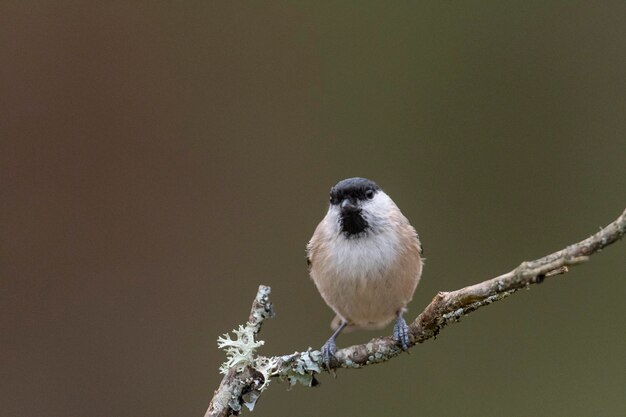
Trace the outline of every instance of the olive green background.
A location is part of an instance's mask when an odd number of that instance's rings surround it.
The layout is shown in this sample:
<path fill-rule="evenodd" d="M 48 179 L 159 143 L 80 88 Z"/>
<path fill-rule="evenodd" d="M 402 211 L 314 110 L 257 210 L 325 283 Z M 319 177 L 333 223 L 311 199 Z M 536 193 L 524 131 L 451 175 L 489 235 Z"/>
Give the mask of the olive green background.
<path fill-rule="evenodd" d="M 487 279 L 592 234 L 620 214 L 626 205 L 626 8 L 624 1 L 484 1 L 440 0 L 416 2 L 126 2 L 3 1 L 0 6 L 0 227 L 0 393 L 2 416 L 202 416 L 220 377 L 217 369 L 225 355 L 216 349 L 216 337 L 245 321 L 258 284 L 270 284 L 277 317 L 263 328 L 263 354 L 281 354 L 319 346 L 328 338 L 331 315 L 307 275 L 303 248 L 326 209 L 328 188 L 343 177 L 364 176 L 375 180 L 389 193 L 420 233 L 428 261 L 408 315 L 415 316 L 439 290 L 451 290 Z M 384 365 L 320 376 L 321 387 L 310 389 L 273 382 L 253 413 L 257 416 L 626 416 L 626 321 L 623 307 L 626 290 L 626 242 L 619 242 L 568 273 L 475 313 L 443 331 L 439 337 Z M 376 332 L 359 332 L 340 337 L 339 346 L 370 340 Z"/>

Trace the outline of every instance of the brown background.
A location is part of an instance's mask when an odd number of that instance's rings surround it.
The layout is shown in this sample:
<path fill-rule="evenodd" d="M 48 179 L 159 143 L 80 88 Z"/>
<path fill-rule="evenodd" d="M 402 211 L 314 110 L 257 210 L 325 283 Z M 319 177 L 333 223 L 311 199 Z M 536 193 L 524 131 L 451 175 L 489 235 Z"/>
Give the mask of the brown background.
<path fill-rule="evenodd" d="M 328 338 L 331 315 L 307 276 L 303 247 L 326 210 L 328 188 L 341 178 L 358 175 L 377 180 L 418 228 L 428 257 L 424 277 L 409 311 L 416 315 L 439 290 L 449 290 L 480 281 L 585 237 L 619 215 L 626 203 L 626 8 L 623 1 L 496 1 L 368 2 L 126 2 L 2 1 L 0 8 L 0 234 L 0 398 L 2 416 L 201 416 L 220 378 L 216 369 L 225 357 L 216 347 L 216 337 L 244 321 L 258 284 L 271 284 L 278 317 L 264 328 L 265 354 L 280 354 L 320 345 Z M 385 365 L 323 377 L 316 390 L 275 383 L 260 402 L 254 416 L 416 415 L 427 416 L 626 416 L 625 325 L 623 306 L 626 293 L 625 242 L 620 242 L 572 272 L 478 312 L 444 331 L 440 337 Z M 355 333 L 341 337 L 340 345 L 365 341 L 376 333 Z"/>

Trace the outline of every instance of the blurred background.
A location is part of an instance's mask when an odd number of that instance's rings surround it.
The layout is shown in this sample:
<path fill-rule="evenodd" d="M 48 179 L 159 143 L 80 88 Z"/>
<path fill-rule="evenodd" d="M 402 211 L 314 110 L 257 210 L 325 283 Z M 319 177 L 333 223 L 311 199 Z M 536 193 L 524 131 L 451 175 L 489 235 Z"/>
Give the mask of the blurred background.
<path fill-rule="evenodd" d="M 582 239 L 615 219 L 626 207 L 626 6 L 623 1 L 233 2 L 93 2 L 3 1 L 0 6 L 0 310 L 0 392 L 3 416 L 202 416 L 221 377 L 217 370 L 225 355 L 216 348 L 216 337 L 244 322 L 259 283 L 271 286 L 277 317 L 263 328 L 261 354 L 284 354 L 320 345 L 329 337 L 332 314 L 307 276 L 304 247 L 327 207 L 327 190 L 340 179 L 357 175 L 374 179 L 390 194 L 420 233 L 428 260 L 408 316 L 416 316 L 439 290 L 452 290 L 487 279 Z M 254 416 L 324 415 L 525 416 L 626 416 L 626 338 L 623 302 L 626 292 L 626 242 L 619 242 L 571 272 L 477 312 L 406 354 L 384 365 L 320 376 L 321 386 L 313 390 L 274 382 L 258 403 Z M 340 337 L 339 346 L 368 341 L 376 332 L 358 332 Z"/>

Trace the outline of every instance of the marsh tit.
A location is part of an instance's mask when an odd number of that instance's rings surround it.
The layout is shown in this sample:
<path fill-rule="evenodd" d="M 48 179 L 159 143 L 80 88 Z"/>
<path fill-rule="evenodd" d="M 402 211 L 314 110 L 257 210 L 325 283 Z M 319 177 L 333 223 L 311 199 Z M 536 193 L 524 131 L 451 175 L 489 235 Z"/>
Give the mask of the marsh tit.
<path fill-rule="evenodd" d="M 310 275 L 325 302 L 333 309 L 336 315 L 330 326 L 335 331 L 322 348 L 323 361 L 328 369 L 336 351 L 335 339 L 344 328 L 380 329 L 395 319 L 394 338 L 403 350 L 407 350 L 410 342 L 409 329 L 403 317 L 406 305 L 410 302 L 421 275 L 423 262 L 421 243 L 415 230 L 390 197 L 373 181 L 363 178 L 350 178 L 338 182 L 330 191 L 330 205 L 326 215 L 317 227 L 307 247 L 307 258 Z"/>

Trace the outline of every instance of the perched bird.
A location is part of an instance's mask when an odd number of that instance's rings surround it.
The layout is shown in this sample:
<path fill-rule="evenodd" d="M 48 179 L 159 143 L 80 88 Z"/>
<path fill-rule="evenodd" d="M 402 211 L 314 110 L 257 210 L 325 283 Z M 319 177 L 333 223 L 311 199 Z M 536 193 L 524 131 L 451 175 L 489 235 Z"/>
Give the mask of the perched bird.
<path fill-rule="evenodd" d="M 330 205 L 326 215 L 317 227 L 307 247 L 307 258 L 310 275 L 325 302 L 337 314 L 330 327 L 335 331 L 322 348 L 323 361 L 328 369 L 337 349 L 335 339 L 344 328 L 380 329 L 395 319 L 394 338 L 403 350 L 407 350 L 410 342 L 409 329 L 403 317 L 406 305 L 410 302 L 421 275 L 423 262 L 421 244 L 415 230 L 390 197 L 373 181 L 363 178 L 349 178 L 338 182 L 330 191 Z"/>

